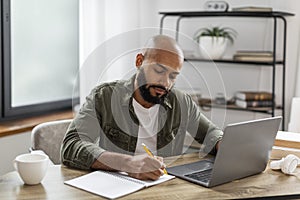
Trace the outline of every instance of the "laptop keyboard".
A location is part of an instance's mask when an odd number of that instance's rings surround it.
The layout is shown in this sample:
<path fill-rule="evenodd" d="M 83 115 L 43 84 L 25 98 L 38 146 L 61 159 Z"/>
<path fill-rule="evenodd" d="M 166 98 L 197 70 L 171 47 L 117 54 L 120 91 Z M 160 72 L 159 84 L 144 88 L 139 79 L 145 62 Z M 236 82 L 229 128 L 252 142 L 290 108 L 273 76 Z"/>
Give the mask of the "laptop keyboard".
<path fill-rule="evenodd" d="M 200 171 L 189 174 L 183 175 L 189 178 L 191 178 L 195 180 L 201 181 L 206 183 L 211 179 L 212 173 L 212 169 L 207 169 L 209 170 Z"/>

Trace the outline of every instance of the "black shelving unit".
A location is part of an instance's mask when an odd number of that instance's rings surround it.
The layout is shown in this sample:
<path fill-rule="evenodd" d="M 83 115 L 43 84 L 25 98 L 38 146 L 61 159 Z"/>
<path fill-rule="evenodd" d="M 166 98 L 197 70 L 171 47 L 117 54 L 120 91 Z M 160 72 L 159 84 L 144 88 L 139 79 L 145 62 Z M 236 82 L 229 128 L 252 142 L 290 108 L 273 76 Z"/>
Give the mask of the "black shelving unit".
<path fill-rule="evenodd" d="M 227 59 L 213 60 L 208 60 L 191 57 L 190 58 L 186 57 L 185 60 L 190 61 L 209 62 L 224 63 L 228 63 L 242 65 L 254 65 L 267 66 L 272 67 L 272 98 L 273 104 L 271 109 L 263 111 L 263 112 L 269 114 L 275 117 L 275 109 L 281 109 L 282 113 L 282 130 L 284 130 L 285 118 L 285 84 L 286 62 L 286 51 L 287 23 L 285 18 L 289 16 L 295 16 L 291 13 L 277 11 L 269 12 L 244 12 L 236 11 L 222 12 L 200 11 L 185 11 L 181 12 L 177 11 L 175 12 L 159 12 L 162 16 L 160 22 L 160 34 L 163 34 L 164 21 L 166 17 L 177 17 L 176 26 L 176 39 L 178 42 L 178 35 L 180 27 L 180 23 L 183 18 L 188 18 L 211 17 L 234 17 L 257 18 L 268 18 L 272 19 L 274 24 L 273 29 L 273 61 L 269 62 L 242 61 L 231 60 Z M 282 70 L 282 106 L 275 106 L 275 81 L 276 65 L 281 65 L 283 69 Z M 277 44 L 277 20 L 282 20 L 283 24 L 283 34 L 282 43 L 283 41 L 282 57 L 280 60 L 276 59 Z M 241 110 L 255 112 L 262 112 L 262 110 L 250 109 L 242 109 L 229 106 L 222 106 L 228 109 Z M 222 107 L 217 105 L 211 104 L 211 106 Z"/>

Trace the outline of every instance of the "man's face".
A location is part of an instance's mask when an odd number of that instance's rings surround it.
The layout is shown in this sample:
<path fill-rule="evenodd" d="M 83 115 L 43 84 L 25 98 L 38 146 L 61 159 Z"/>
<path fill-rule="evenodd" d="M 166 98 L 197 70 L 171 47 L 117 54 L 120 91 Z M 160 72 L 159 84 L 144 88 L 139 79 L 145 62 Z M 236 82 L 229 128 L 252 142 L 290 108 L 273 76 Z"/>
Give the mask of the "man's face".
<path fill-rule="evenodd" d="M 146 76 L 144 70 L 144 68 L 141 68 L 140 71 L 137 76 L 137 81 L 139 86 L 139 90 L 141 95 L 144 100 L 150 103 L 156 104 L 160 104 L 164 99 L 166 97 L 170 90 L 159 84 L 155 84 L 147 83 Z"/>
<path fill-rule="evenodd" d="M 138 85 L 141 95 L 145 101 L 155 104 L 161 103 L 174 85 L 176 79 L 182 67 L 182 63 L 180 59 L 176 54 L 164 51 L 159 50 L 154 52 L 155 54 L 147 56 L 143 62 L 139 72 L 137 75 L 137 79 Z"/>

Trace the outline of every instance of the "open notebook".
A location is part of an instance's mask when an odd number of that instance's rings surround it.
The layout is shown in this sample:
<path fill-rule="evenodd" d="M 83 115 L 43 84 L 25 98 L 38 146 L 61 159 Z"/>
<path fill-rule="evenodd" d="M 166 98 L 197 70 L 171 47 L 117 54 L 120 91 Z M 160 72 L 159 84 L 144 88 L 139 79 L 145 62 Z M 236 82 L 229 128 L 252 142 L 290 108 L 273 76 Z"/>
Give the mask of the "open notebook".
<path fill-rule="evenodd" d="M 91 173 L 66 181 L 64 183 L 89 192 L 111 199 L 114 199 L 134 192 L 146 187 L 152 186 L 169 180 L 175 177 L 173 176 L 165 174 L 155 181 L 144 181 L 132 178 L 122 173 L 114 172 L 100 171 L 96 171 Z"/>

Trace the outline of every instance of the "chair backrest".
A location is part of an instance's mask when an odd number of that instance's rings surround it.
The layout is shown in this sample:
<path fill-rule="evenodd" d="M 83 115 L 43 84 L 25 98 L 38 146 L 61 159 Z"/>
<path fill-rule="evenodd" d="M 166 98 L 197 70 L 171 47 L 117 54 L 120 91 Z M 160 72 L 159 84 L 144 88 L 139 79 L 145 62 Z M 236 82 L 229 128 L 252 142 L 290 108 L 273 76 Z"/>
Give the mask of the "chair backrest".
<path fill-rule="evenodd" d="M 55 164 L 60 164 L 60 149 L 62 142 L 64 136 L 72 119 L 69 119 L 65 120 L 61 120 L 42 123 L 33 128 L 32 132 L 31 133 L 31 140 L 32 150 L 41 150 L 45 152 L 49 157 L 51 161 Z"/>
<path fill-rule="evenodd" d="M 296 97 L 292 98 L 291 108 L 290 117 L 290 121 L 288 125 L 288 131 L 293 132 L 295 132 L 300 133 L 300 125 L 299 121 L 300 115 L 300 97 Z"/>

